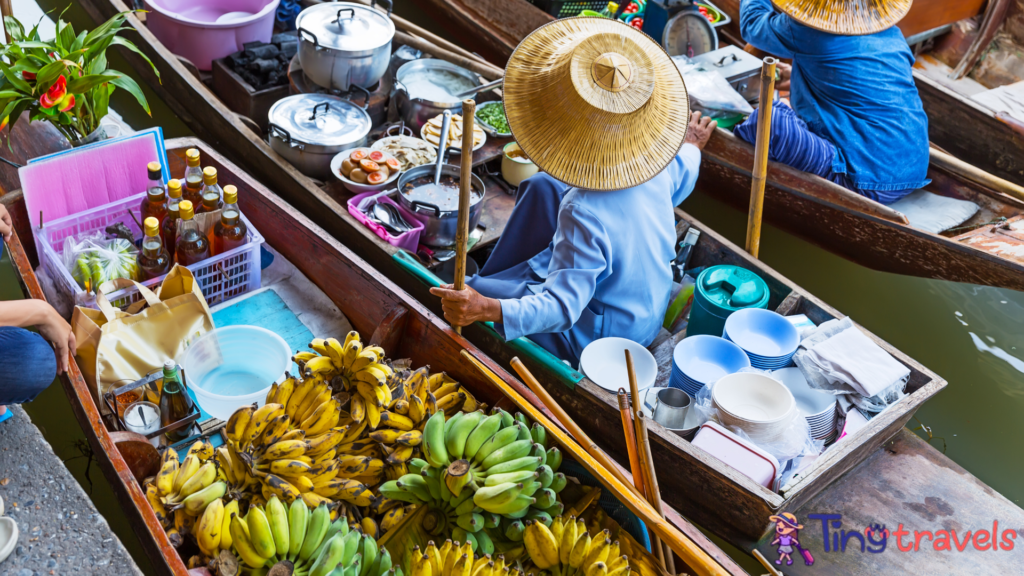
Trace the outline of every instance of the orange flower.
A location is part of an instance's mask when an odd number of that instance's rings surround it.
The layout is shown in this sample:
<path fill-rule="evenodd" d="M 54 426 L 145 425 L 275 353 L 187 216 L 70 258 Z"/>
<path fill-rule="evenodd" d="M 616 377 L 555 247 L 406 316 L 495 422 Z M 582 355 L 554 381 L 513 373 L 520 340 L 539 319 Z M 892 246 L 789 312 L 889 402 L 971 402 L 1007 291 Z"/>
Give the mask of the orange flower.
<path fill-rule="evenodd" d="M 6 128 L 9 122 L 9 116 L 5 116 L 0 123 L 0 131 L 1 131 L 5 128 Z"/>
<path fill-rule="evenodd" d="M 40 103 L 43 108 L 51 108 L 60 103 L 67 93 L 66 87 L 67 83 L 65 78 L 62 74 L 40 98 Z"/>

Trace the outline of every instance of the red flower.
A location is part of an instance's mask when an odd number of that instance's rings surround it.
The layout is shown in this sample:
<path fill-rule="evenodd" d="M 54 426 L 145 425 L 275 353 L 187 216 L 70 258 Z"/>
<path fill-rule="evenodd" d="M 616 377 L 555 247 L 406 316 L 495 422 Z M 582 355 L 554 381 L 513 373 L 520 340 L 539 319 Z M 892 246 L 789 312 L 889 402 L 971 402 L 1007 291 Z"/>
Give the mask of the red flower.
<path fill-rule="evenodd" d="M 60 103 L 67 93 L 66 86 L 67 83 L 65 78 L 62 74 L 47 91 L 47 92 L 40 97 L 40 104 L 45 108 L 50 108 Z"/>
<path fill-rule="evenodd" d="M 22 78 L 27 81 L 32 81 L 36 79 L 36 74 L 28 71 L 22 71 Z"/>
<path fill-rule="evenodd" d="M 66 112 L 71 109 L 75 106 L 75 97 L 73 94 L 67 93 L 61 100 L 57 105 L 59 110 L 62 112 Z"/>

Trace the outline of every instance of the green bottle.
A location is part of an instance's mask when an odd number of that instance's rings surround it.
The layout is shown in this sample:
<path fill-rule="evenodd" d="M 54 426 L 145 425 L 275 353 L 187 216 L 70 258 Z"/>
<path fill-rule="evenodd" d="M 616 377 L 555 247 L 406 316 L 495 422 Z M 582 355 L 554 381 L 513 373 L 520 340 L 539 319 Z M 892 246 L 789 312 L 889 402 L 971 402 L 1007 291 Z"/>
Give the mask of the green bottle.
<path fill-rule="evenodd" d="M 161 427 L 165 427 L 175 423 L 187 417 L 191 411 L 191 403 L 181 379 L 176 363 L 172 360 L 167 360 L 164 365 L 162 391 L 160 399 Z M 166 433 L 165 435 L 171 443 L 179 442 L 189 437 L 191 426 L 187 426 Z"/>

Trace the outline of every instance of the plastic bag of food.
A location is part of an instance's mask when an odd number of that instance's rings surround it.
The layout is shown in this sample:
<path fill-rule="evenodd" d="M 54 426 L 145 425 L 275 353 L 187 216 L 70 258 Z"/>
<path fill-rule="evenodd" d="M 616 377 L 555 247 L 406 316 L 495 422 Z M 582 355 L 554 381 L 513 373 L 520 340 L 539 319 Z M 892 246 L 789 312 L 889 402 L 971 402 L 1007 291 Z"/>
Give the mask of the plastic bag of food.
<path fill-rule="evenodd" d="M 96 231 L 81 237 L 69 237 L 64 240 L 63 261 L 65 266 L 82 289 L 90 293 L 95 293 L 98 286 L 107 281 L 119 278 L 138 280 L 137 249 L 132 243 L 122 238 L 108 239 L 102 232 Z"/>
<path fill-rule="evenodd" d="M 672 58 L 682 74 L 688 96 L 691 100 L 691 108 L 702 109 L 714 117 L 728 116 L 737 113 L 748 115 L 753 112 L 753 108 L 733 87 L 721 73 L 712 69 L 705 69 L 703 64 L 692 63 L 686 56 L 676 56 Z"/>

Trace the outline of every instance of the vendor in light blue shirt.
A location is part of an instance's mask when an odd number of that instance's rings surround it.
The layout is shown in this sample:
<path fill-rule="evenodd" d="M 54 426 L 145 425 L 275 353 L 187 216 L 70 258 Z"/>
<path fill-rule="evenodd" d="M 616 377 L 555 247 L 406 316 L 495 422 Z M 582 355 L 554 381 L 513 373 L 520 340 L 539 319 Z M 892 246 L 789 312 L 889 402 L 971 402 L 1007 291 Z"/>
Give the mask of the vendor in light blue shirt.
<path fill-rule="evenodd" d="M 616 104 L 575 101 L 561 120 L 557 110 L 545 118 L 525 117 L 531 110 L 529 92 L 551 80 L 530 67 L 520 75 L 518 55 L 528 46 L 549 46 L 548 42 L 524 42 L 509 61 L 504 84 L 505 105 L 511 127 L 524 151 L 545 171 L 523 182 L 506 229 L 479 275 L 467 280 L 468 289 L 454 292 L 449 285 L 431 291 L 441 297 L 445 318 L 460 327 L 476 321 L 493 321 L 508 340 L 526 336 L 575 367 L 584 348 L 593 340 L 616 335 L 648 346 L 659 332 L 672 290 L 671 262 L 677 242 L 673 209 L 692 192 L 698 173 L 701 151 L 717 124 L 697 113 L 689 116 L 682 80 L 665 53 L 647 37 L 609 20 L 590 35 L 587 30 L 550 30 L 559 20 L 533 33 L 577 33 L 576 41 L 586 46 L 588 37 L 608 30 L 623 34 L 626 56 L 595 53 L 588 86 L 567 85 L 584 98 L 627 98 L 626 108 L 637 105 L 637 92 L 649 99 L 629 116 L 643 135 L 620 135 L 624 113 L 609 113 Z M 581 181 L 580 173 L 594 173 L 578 161 L 581 156 L 596 158 L 632 149 L 622 138 L 636 138 L 648 143 L 634 150 L 627 172 L 610 170 L 598 177 Z M 627 57 L 642 49 L 653 62 L 654 84 L 635 86 L 630 82 L 651 73 Z M 679 113 L 665 114 L 661 104 L 670 102 Z M 565 139 L 551 140 L 560 130 L 567 134 Z M 542 142 L 558 141 L 557 147 L 546 148 Z M 566 158 L 578 163 L 566 168 Z M 576 20 L 575 27 L 588 26 Z"/>
<path fill-rule="evenodd" d="M 777 11 L 771 0 L 742 0 L 740 6 L 740 27 L 744 40 L 757 48 L 778 57 L 792 59 L 792 68 L 781 64 L 783 83 L 777 88 L 791 91 L 792 108 L 778 102 L 773 113 L 769 158 L 825 178 L 879 202 L 887 205 L 926 185 L 929 160 L 928 122 L 912 74 L 914 57 L 896 23 L 907 13 L 910 1 L 881 0 L 855 15 L 847 2 L 834 0 L 817 3 L 784 0 L 775 3 L 783 12 Z M 734 131 L 738 137 L 752 143 L 756 135 L 757 111 Z"/>

